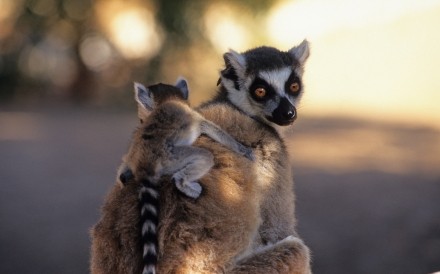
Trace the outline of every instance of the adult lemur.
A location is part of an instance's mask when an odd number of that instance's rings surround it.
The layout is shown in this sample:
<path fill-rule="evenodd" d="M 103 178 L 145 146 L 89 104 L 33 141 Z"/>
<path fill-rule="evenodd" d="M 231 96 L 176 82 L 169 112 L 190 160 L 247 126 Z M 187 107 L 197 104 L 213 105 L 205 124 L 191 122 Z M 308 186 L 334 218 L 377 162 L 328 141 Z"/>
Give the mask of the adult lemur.
<path fill-rule="evenodd" d="M 195 145 L 209 150 L 214 156 L 214 166 L 199 182 L 203 190 L 201 196 L 195 201 L 177 193 L 166 177 L 162 184 L 160 204 L 161 208 L 159 231 L 159 250 L 158 273 L 310 273 L 309 250 L 297 236 L 295 228 L 293 182 L 288 154 L 280 133 L 282 126 L 291 125 L 297 116 L 296 107 L 303 93 L 301 80 L 304 64 L 309 54 L 308 42 L 304 42 L 285 53 L 270 47 L 255 48 L 242 54 L 231 51 L 224 55 L 225 69 L 221 72 L 219 92 L 213 100 L 202 105 L 198 110 L 207 119 L 218 125 L 242 144 L 253 147 L 255 161 L 249 161 L 208 138 L 203 136 L 196 141 Z M 115 187 L 106 201 L 103 217 L 93 230 L 92 273 L 141 272 L 142 264 L 137 198 L 138 188 L 133 184 L 128 184 L 123 188 Z"/>
<path fill-rule="evenodd" d="M 253 49 L 241 54 L 231 50 L 224 55 L 226 68 L 222 70 L 219 82 L 220 86 L 218 94 L 214 99 L 200 107 L 199 111 L 207 118 L 224 128 L 240 141 L 247 145 L 253 145 L 260 154 L 257 171 L 265 192 L 262 207 L 262 223 L 259 232 L 263 244 L 273 243 L 290 235 L 296 235 L 295 228 L 293 182 L 288 155 L 284 143 L 282 133 L 297 117 L 297 106 L 303 94 L 302 78 L 304 65 L 309 55 L 309 48 L 308 43 L 305 39 L 300 45 L 291 49 L 287 52 L 282 52 L 274 48 L 262 47 Z M 247 124 L 264 129 L 265 133 L 273 138 L 256 139 L 254 132 L 237 135 L 242 132 Z M 219 116 L 220 111 L 230 115 L 247 117 L 245 124 L 238 124 L 234 127 L 229 120 Z M 279 146 L 276 152 L 269 150 L 274 146 Z"/>

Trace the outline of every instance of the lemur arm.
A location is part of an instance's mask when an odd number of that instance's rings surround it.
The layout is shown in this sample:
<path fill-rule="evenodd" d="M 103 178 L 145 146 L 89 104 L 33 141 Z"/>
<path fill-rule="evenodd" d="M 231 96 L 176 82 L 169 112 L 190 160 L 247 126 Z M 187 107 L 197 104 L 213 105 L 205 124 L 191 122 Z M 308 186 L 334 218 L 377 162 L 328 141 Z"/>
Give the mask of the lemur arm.
<path fill-rule="evenodd" d="M 251 160 L 255 159 L 252 149 L 240 143 L 214 123 L 203 118 L 200 122 L 200 130 L 201 134 L 205 134 L 214 140 L 220 143 L 229 148 L 235 152 Z"/>

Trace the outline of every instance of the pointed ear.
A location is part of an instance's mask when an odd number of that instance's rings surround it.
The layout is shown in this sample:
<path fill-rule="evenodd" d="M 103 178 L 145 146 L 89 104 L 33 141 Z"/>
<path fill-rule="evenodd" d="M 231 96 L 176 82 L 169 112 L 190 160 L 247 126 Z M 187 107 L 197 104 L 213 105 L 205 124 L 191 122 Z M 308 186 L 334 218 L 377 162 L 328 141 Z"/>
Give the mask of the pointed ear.
<path fill-rule="evenodd" d="M 189 90 L 187 81 L 184 77 L 180 76 L 177 80 L 175 86 L 181 90 L 182 94 L 184 99 L 187 100 L 189 96 Z"/>
<path fill-rule="evenodd" d="M 297 46 L 292 48 L 288 51 L 300 64 L 301 66 L 304 65 L 305 61 L 306 61 L 310 54 L 309 44 L 307 40 L 305 39 Z"/>
<path fill-rule="evenodd" d="M 140 108 L 142 108 L 151 111 L 154 109 L 154 100 L 153 95 L 150 90 L 143 85 L 135 82 L 134 85 L 135 100 L 137 101 L 139 109 Z"/>
<path fill-rule="evenodd" d="M 226 53 L 223 56 L 225 63 L 226 68 L 225 70 L 227 71 L 231 69 L 231 68 L 235 71 L 236 75 L 240 78 L 244 78 L 246 70 L 246 61 L 243 55 L 242 55 L 235 51 L 231 49 Z"/>

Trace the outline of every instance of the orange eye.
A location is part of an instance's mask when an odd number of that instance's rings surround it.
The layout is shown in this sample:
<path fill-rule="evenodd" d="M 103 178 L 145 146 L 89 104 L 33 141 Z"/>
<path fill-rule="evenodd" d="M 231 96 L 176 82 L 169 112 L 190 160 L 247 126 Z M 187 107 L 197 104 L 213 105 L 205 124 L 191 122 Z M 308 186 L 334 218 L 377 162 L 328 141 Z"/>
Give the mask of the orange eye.
<path fill-rule="evenodd" d="M 266 94 L 266 90 L 263 88 L 256 88 L 254 92 L 256 96 L 261 98 L 265 96 Z"/>
<path fill-rule="evenodd" d="M 291 84 L 290 87 L 290 91 L 293 93 L 297 93 L 299 91 L 300 87 L 299 83 L 295 82 Z"/>

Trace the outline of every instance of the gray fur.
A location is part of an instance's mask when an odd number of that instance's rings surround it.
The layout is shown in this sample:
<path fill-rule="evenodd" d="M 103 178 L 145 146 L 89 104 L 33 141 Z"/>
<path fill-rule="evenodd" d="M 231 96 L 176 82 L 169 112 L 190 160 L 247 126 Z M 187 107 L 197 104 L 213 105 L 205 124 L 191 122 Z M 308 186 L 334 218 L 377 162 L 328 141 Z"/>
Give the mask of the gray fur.
<path fill-rule="evenodd" d="M 143 85 L 135 82 L 134 85 L 135 95 L 135 99 L 138 103 L 140 105 L 144 108 L 150 111 L 154 109 L 155 107 L 154 98 L 150 90 L 148 89 Z"/>
<path fill-rule="evenodd" d="M 170 175 L 177 189 L 188 197 L 195 199 L 199 197 L 202 191 L 202 187 L 197 181 L 207 173 L 214 164 L 213 155 L 206 149 L 191 146 L 196 139 L 202 134 L 206 135 L 236 152 L 253 160 L 252 150 L 239 143 L 233 138 L 213 123 L 206 120 L 199 114 L 191 109 L 186 102 L 189 92 L 187 83 L 185 79 L 179 78 L 175 86 L 169 86 L 161 84 L 146 88 L 141 84 L 135 83 L 135 99 L 138 103 L 138 108 L 152 111 L 147 117 L 143 117 L 143 122 L 135 134 L 129 153 L 125 156 L 124 161 L 119 170 L 120 174 L 118 178 L 125 174 L 132 172 L 135 180 L 146 182 L 150 185 L 142 184 L 139 196 L 141 204 L 141 217 L 143 221 L 141 232 L 143 239 L 150 239 L 153 234 L 157 240 L 157 222 L 159 210 L 156 206 L 158 199 L 158 182 L 163 175 Z M 145 240 L 143 244 L 143 258 L 157 257 L 157 243 Z M 145 263 L 143 273 L 155 273 L 155 260 Z M 154 219 L 147 219 L 152 215 Z"/>

